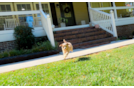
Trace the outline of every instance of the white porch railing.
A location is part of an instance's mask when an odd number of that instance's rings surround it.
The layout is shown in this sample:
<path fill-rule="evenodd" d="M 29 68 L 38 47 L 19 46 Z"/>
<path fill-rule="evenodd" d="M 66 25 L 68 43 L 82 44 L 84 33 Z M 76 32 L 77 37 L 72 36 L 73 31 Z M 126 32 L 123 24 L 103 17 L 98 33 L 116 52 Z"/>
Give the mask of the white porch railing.
<path fill-rule="evenodd" d="M 91 23 L 96 25 L 97 23 L 100 27 L 101 28 L 106 31 L 110 33 L 115 37 L 118 37 L 117 34 L 115 22 L 114 17 L 113 11 L 110 11 L 110 14 L 97 10 L 89 7 L 90 15 Z"/>
<path fill-rule="evenodd" d="M 44 10 L 37 10 L 35 11 L 21 11 L 7 12 L 0 12 L 0 16 L 5 16 L 12 15 L 16 15 L 29 14 L 40 14 L 41 15 L 41 19 L 43 28 L 45 31 L 49 40 L 51 43 L 53 47 L 55 47 L 55 43 L 53 33 L 53 28 L 54 28 L 51 22 L 50 16 L 45 14 L 43 11 Z M 12 38 L 10 39 L 7 40 L 13 40 L 14 39 L 13 36 L 13 32 L 12 34 L 11 32 L 15 31 L 13 30 L 7 30 L 4 32 L 9 33 L 7 32 L 12 31 L 10 32 L 11 34 L 10 38 L 11 36 Z"/>
<path fill-rule="evenodd" d="M 50 16 L 45 14 L 42 9 L 41 11 L 40 9 L 41 21 L 42 21 L 42 25 L 46 33 L 48 38 L 52 45 L 53 46 L 55 47 L 55 44 L 53 32 L 53 26 L 52 25 Z"/>

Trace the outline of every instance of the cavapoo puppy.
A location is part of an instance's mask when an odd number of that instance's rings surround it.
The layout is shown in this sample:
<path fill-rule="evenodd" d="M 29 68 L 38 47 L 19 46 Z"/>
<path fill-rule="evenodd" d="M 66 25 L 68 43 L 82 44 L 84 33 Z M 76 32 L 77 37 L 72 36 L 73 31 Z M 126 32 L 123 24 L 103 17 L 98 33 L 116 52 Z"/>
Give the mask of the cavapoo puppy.
<path fill-rule="evenodd" d="M 64 60 L 65 60 L 71 50 L 73 53 L 73 47 L 71 43 L 66 41 L 64 38 L 63 41 L 65 43 L 63 43 L 58 46 L 62 48 L 62 51 L 64 56 Z"/>

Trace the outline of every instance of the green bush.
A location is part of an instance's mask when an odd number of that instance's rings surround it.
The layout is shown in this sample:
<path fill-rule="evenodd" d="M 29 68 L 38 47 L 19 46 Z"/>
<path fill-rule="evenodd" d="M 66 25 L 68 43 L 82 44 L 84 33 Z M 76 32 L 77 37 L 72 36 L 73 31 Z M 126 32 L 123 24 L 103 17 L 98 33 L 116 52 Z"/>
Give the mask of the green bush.
<path fill-rule="evenodd" d="M 47 41 L 39 43 L 39 42 L 34 45 L 33 48 L 38 48 L 40 50 L 38 51 L 43 51 L 56 50 L 58 48 L 58 44 L 55 40 L 55 46 L 54 48 L 48 40 Z"/>
<path fill-rule="evenodd" d="M 2 53 L 2 58 L 7 57 L 9 57 L 8 51 L 7 50 Z"/>
<path fill-rule="evenodd" d="M 16 40 L 17 48 L 17 49 L 21 50 L 19 49 L 31 49 L 35 42 L 35 38 L 33 34 L 32 35 L 32 30 L 33 28 L 25 26 L 17 26 L 14 30 L 14 36 Z"/>
<path fill-rule="evenodd" d="M 34 45 L 33 45 L 32 49 L 21 49 L 19 50 L 15 49 L 11 50 L 8 52 L 9 51 L 5 51 L 1 53 L 0 54 L 0 58 L 8 57 L 13 56 L 15 56 L 27 54 L 39 52 L 43 51 L 56 50 L 58 49 L 58 44 L 56 41 L 55 44 L 57 46 L 53 47 L 49 41 L 45 41 L 43 42 L 39 42 Z"/>
<path fill-rule="evenodd" d="M 9 51 L 9 56 L 15 56 L 19 55 L 19 50 L 16 50 L 14 49 Z"/>
<path fill-rule="evenodd" d="M 47 41 L 48 40 L 47 36 L 42 36 L 44 37 L 36 37 L 35 40 L 36 43 L 39 42 Z"/>

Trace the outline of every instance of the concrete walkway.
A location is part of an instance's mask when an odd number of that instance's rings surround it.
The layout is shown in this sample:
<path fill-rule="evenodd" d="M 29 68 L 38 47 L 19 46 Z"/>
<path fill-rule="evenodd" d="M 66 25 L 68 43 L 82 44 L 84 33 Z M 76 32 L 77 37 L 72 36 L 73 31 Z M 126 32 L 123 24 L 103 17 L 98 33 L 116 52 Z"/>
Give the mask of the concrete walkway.
<path fill-rule="evenodd" d="M 63 56 L 61 52 L 60 54 L 53 55 L 45 57 L 37 58 L 38 59 L 24 61 L 13 63 L 2 65 L 0 65 L 0 73 L 11 71 L 23 68 L 25 68 L 29 67 L 43 64 L 57 61 L 63 60 Z M 81 56 L 94 53 L 106 50 L 115 48 L 131 44 L 134 44 L 134 39 L 129 39 L 131 40 L 120 41 L 116 41 L 112 42 L 109 44 L 107 44 L 91 48 L 83 49 L 75 49 L 74 52 L 70 53 L 67 58 L 67 59 Z"/>

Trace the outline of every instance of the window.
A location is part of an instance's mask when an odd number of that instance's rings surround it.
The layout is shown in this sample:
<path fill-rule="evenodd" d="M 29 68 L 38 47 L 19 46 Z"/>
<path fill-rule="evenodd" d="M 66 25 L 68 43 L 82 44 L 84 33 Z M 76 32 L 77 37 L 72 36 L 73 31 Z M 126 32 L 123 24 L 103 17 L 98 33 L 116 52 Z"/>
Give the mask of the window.
<path fill-rule="evenodd" d="M 0 12 L 12 11 L 11 10 L 11 9 L 10 5 L 0 5 Z"/>
<path fill-rule="evenodd" d="M 127 7 L 132 6 L 132 2 L 125 2 L 125 4 Z M 127 12 L 132 12 L 133 10 L 133 8 L 129 8 L 131 9 L 126 9 Z"/>
<path fill-rule="evenodd" d="M 6 16 L 0 16 L 0 30 L 1 30 L 5 29 L 3 27 L 3 25 L 5 21 L 5 19 L 11 19 L 13 17 L 10 15 Z M 1 5 L 0 6 L 0 12 L 4 12 L 11 11 L 11 6 L 9 4 L 3 5 L 5 4 Z"/>
<path fill-rule="evenodd" d="M 17 10 L 20 11 L 30 11 L 31 9 L 30 4 L 17 4 Z M 26 22 L 27 15 L 28 16 L 32 16 L 32 14 L 28 14 L 24 15 L 20 15 L 18 16 L 20 24 L 22 24 Z"/>
<path fill-rule="evenodd" d="M 23 10 L 27 11 L 31 10 L 30 4 L 17 4 L 17 10 L 19 11 L 23 11 Z"/>
<path fill-rule="evenodd" d="M 49 13 L 48 4 L 42 4 L 42 9 L 45 11 L 43 12 Z M 36 4 L 36 7 L 38 11 L 39 9 L 39 4 Z"/>

